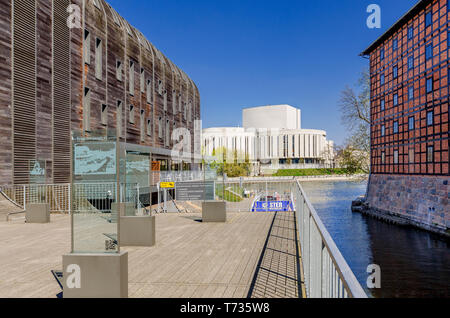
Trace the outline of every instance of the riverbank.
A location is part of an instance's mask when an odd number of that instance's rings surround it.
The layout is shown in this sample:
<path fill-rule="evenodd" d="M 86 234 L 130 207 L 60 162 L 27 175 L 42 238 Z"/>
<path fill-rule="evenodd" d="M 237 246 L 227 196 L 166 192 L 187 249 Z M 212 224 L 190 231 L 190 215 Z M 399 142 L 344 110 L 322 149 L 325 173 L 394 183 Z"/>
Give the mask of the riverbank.
<path fill-rule="evenodd" d="M 427 224 L 426 223 L 414 220 L 414 219 L 405 217 L 405 215 L 396 213 L 391 211 L 381 210 L 377 208 L 370 207 L 368 203 L 364 200 L 366 199 L 360 197 L 356 200 L 352 202 L 352 211 L 358 213 L 362 214 L 386 223 L 391 224 L 398 226 L 405 227 L 409 227 L 437 235 L 450 241 L 450 232 L 444 228 Z"/>

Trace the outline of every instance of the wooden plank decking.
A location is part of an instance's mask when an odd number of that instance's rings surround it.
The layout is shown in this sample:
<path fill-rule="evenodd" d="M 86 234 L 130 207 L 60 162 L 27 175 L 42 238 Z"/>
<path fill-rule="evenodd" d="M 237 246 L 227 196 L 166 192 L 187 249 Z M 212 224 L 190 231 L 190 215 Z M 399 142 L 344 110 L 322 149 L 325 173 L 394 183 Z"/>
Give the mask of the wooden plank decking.
<path fill-rule="evenodd" d="M 274 213 L 229 213 L 228 223 L 224 224 L 205 223 L 199 222 L 201 214 L 173 214 L 157 215 L 157 246 L 150 248 L 140 248 L 130 247 L 121 249 L 129 252 L 129 296 L 147 298 L 246 298 L 252 290 L 251 297 L 294 297 L 298 295 L 296 267 L 293 263 L 297 258 L 289 253 L 295 254 L 295 244 L 290 239 L 290 230 L 294 227 L 290 214 L 278 214 L 274 221 Z M 54 297 L 61 291 L 50 271 L 61 269 L 62 255 L 70 251 L 70 218 L 66 216 L 52 216 L 52 223 L 43 225 L 35 224 L 24 224 L 22 220 L 11 223 L 0 222 L 0 297 Z M 281 272 L 277 277 L 261 272 L 262 268 Z M 272 293 L 272 284 L 279 284 Z M 269 230 L 271 234 L 267 241 Z"/>

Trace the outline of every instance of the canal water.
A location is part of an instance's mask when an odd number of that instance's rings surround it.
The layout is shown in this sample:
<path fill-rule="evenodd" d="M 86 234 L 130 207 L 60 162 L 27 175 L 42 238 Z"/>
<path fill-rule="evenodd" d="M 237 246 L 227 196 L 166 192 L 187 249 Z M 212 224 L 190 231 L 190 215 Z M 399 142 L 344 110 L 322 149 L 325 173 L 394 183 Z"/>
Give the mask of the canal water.
<path fill-rule="evenodd" d="M 421 298 L 450 297 L 450 243 L 441 238 L 423 231 L 388 224 L 351 211 L 351 201 L 366 193 L 367 181 L 319 181 L 317 182 L 303 182 L 302 185 L 310 200 L 314 206 L 338 247 L 359 281 L 370 297 L 383 298 L 391 298 L 395 297 L 406 298 Z M 381 289 L 368 289 L 366 282 L 369 275 L 366 271 L 369 264 L 378 264 L 381 268 Z"/>

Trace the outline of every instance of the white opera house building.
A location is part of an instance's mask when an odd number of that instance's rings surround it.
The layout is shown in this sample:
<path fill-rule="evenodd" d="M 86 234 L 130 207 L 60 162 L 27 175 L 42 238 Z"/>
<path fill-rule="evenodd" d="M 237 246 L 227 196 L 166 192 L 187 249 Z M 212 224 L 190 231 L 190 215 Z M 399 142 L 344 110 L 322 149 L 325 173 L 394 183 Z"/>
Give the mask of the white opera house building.
<path fill-rule="evenodd" d="M 227 156 L 231 153 L 236 154 L 241 158 L 248 159 L 252 164 L 252 174 L 256 175 L 263 174 L 271 174 L 281 169 L 334 168 L 334 142 L 327 140 L 327 131 L 301 128 L 301 110 L 289 105 L 275 105 L 247 108 L 243 110 L 243 128 L 230 127 L 210 128 L 204 129 L 202 133 L 203 149 L 206 156 L 218 156 L 219 149 L 226 149 Z"/>

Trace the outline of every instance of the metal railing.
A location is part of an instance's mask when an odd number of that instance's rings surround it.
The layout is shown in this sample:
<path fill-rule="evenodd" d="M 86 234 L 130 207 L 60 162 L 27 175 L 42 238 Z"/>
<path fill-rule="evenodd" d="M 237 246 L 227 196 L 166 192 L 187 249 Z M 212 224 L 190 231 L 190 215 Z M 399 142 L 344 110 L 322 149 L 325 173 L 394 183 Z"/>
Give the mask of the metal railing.
<path fill-rule="evenodd" d="M 17 205 L 25 210 L 28 204 L 48 203 L 50 207 L 50 211 L 53 213 L 70 213 L 70 184 L 49 184 L 47 185 L 24 185 L 4 186 L 0 186 L 0 190 Z"/>
<path fill-rule="evenodd" d="M 308 298 L 368 298 L 366 294 L 339 250 L 334 241 L 325 227 L 316 211 L 308 199 L 300 183 L 297 181 L 293 193 L 293 197 L 295 202 L 297 225 L 301 250 L 303 270 L 305 282 L 306 292 Z"/>

